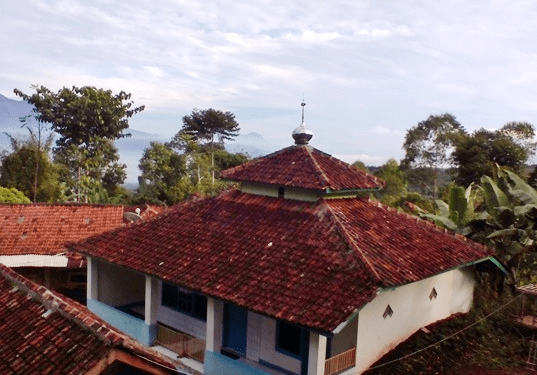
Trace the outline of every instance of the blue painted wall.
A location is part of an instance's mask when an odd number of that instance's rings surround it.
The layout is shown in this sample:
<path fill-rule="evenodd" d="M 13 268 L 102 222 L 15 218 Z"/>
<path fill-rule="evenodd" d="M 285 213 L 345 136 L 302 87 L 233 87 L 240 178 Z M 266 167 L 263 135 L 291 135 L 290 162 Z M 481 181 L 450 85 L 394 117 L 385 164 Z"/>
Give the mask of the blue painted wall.
<path fill-rule="evenodd" d="M 250 366 L 227 357 L 221 354 L 210 351 L 206 351 L 205 356 L 204 371 L 206 375 L 270 375 L 267 373 Z"/>
<path fill-rule="evenodd" d="M 147 325 L 144 320 L 138 319 L 128 314 L 118 310 L 113 307 L 92 299 L 87 299 L 87 307 L 96 314 L 113 326 L 140 341 L 146 346 L 150 346 L 155 342 L 157 333 L 157 325 Z"/>

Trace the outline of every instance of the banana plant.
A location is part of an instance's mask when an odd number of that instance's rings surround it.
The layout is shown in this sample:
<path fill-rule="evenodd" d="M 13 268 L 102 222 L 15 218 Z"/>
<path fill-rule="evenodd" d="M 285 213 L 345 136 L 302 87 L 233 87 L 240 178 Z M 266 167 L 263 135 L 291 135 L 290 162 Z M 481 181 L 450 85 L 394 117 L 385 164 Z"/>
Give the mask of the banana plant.
<path fill-rule="evenodd" d="M 526 265 L 525 269 L 529 272 L 537 259 L 536 247 L 537 235 L 537 191 L 516 174 L 510 171 L 498 168 L 496 179 L 486 176 L 481 177 L 481 185 L 484 191 L 485 207 L 489 215 L 488 223 L 494 230 L 488 234 L 487 238 L 495 248 L 498 256 L 513 269 L 521 269 L 521 265 Z"/>
<path fill-rule="evenodd" d="M 468 188 L 465 189 L 459 186 L 455 186 L 451 188 L 448 194 L 448 201 L 436 200 L 435 202 L 438 208 L 438 214 L 423 214 L 421 216 L 434 222 L 438 225 L 466 236 L 471 236 L 477 223 L 486 221 L 488 218 L 488 212 L 477 212 L 476 207 L 478 202 L 479 188 L 472 183 Z"/>

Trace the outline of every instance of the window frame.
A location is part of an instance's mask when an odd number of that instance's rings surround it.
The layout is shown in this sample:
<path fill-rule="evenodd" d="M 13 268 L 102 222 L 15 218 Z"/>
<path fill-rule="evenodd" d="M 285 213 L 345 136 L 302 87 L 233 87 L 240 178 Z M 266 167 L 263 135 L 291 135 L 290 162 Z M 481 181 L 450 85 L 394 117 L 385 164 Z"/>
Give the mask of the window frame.
<path fill-rule="evenodd" d="M 207 321 L 207 297 L 201 294 L 176 285 L 162 281 L 161 300 L 161 305 L 173 310 L 205 322 Z M 165 288 L 170 288 L 166 293 L 172 292 L 171 288 L 174 288 L 174 303 L 168 303 L 172 301 L 165 301 Z M 187 309 L 183 307 L 190 307 Z"/>

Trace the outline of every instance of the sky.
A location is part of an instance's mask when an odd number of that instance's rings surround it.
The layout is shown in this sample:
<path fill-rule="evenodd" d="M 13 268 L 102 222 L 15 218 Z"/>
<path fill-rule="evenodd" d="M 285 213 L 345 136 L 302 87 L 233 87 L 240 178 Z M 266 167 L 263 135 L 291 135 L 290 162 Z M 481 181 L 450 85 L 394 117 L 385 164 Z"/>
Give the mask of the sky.
<path fill-rule="evenodd" d="M 135 105 L 146 105 L 146 110 L 130 119 L 131 128 L 155 134 L 174 135 L 181 127 L 181 118 L 195 109 L 214 108 L 235 113 L 243 134 L 257 132 L 277 149 L 292 145 L 291 133 L 301 122 L 301 101 L 305 101 L 305 124 L 313 133 L 312 146 L 349 162 L 360 160 L 369 165 L 380 165 L 390 158 L 403 159 L 402 145 L 406 131 L 431 115 L 448 112 L 454 115 L 468 131 L 499 128 L 509 121 L 527 121 L 537 126 L 537 29 L 533 23 L 537 16 L 537 2 L 516 0 L 390 1 L 383 0 L 283 1 L 269 0 L 247 1 L 195 1 L 161 0 L 148 1 L 4 0 L 0 12 L 0 94 L 16 100 L 13 89 L 17 88 L 28 94 L 34 92 L 31 85 L 43 85 L 54 91 L 64 87 L 87 85 L 131 93 Z"/>

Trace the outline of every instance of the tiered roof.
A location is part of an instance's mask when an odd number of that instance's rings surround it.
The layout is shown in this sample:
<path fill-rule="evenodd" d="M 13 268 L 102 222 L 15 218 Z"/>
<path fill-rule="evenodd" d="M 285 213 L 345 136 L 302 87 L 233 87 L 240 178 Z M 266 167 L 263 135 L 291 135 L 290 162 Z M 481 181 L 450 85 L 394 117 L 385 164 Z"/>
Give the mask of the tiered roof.
<path fill-rule="evenodd" d="M 84 306 L 34 283 L 0 264 L 0 373 L 5 375 L 26 374 L 57 374 L 68 375 L 85 374 L 99 365 L 103 367 L 98 373 L 110 364 L 114 357 L 114 351 L 119 351 L 133 356 L 138 361 L 144 362 L 151 367 L 157 367 L 159 373 L 173 373 L 178 364 L 139 343 L 116 329 L 92 313 Z"/>
<path fill-rule="evenodd" d="M 253 182 L 288 187 L 316 190 L 326 192 L 353 190 L 376 189 L 382 188 L 385 184 L 382 180 L 371 174 L 350 165 L 332 156 L 307 145 L 296 145 L 281 150 L 269 155 L 254 160 L 248 163 L 223 171 L 221 176 L 226 179 L 243 182 Z"/>
<path fill-rule="evenodd" d="M 180 205 L 152 220 L 122 228 L 81 242 L 71 247 L 76 251 L 175 283 L 269 316 L 330 333 L 357 309 L 373 299 L 380 288 L 400 285 L 432 276 L 453 268 L 483 259 L 493 255 L 489 249 L 447 232 L 426 221 L 396 211 L 368 198 L 321 199 L 316 202 L 293 201 L 231 191 L 214 198 L 196 199 Z M 295 156 L 307 151 L 288 150 Z"/>

